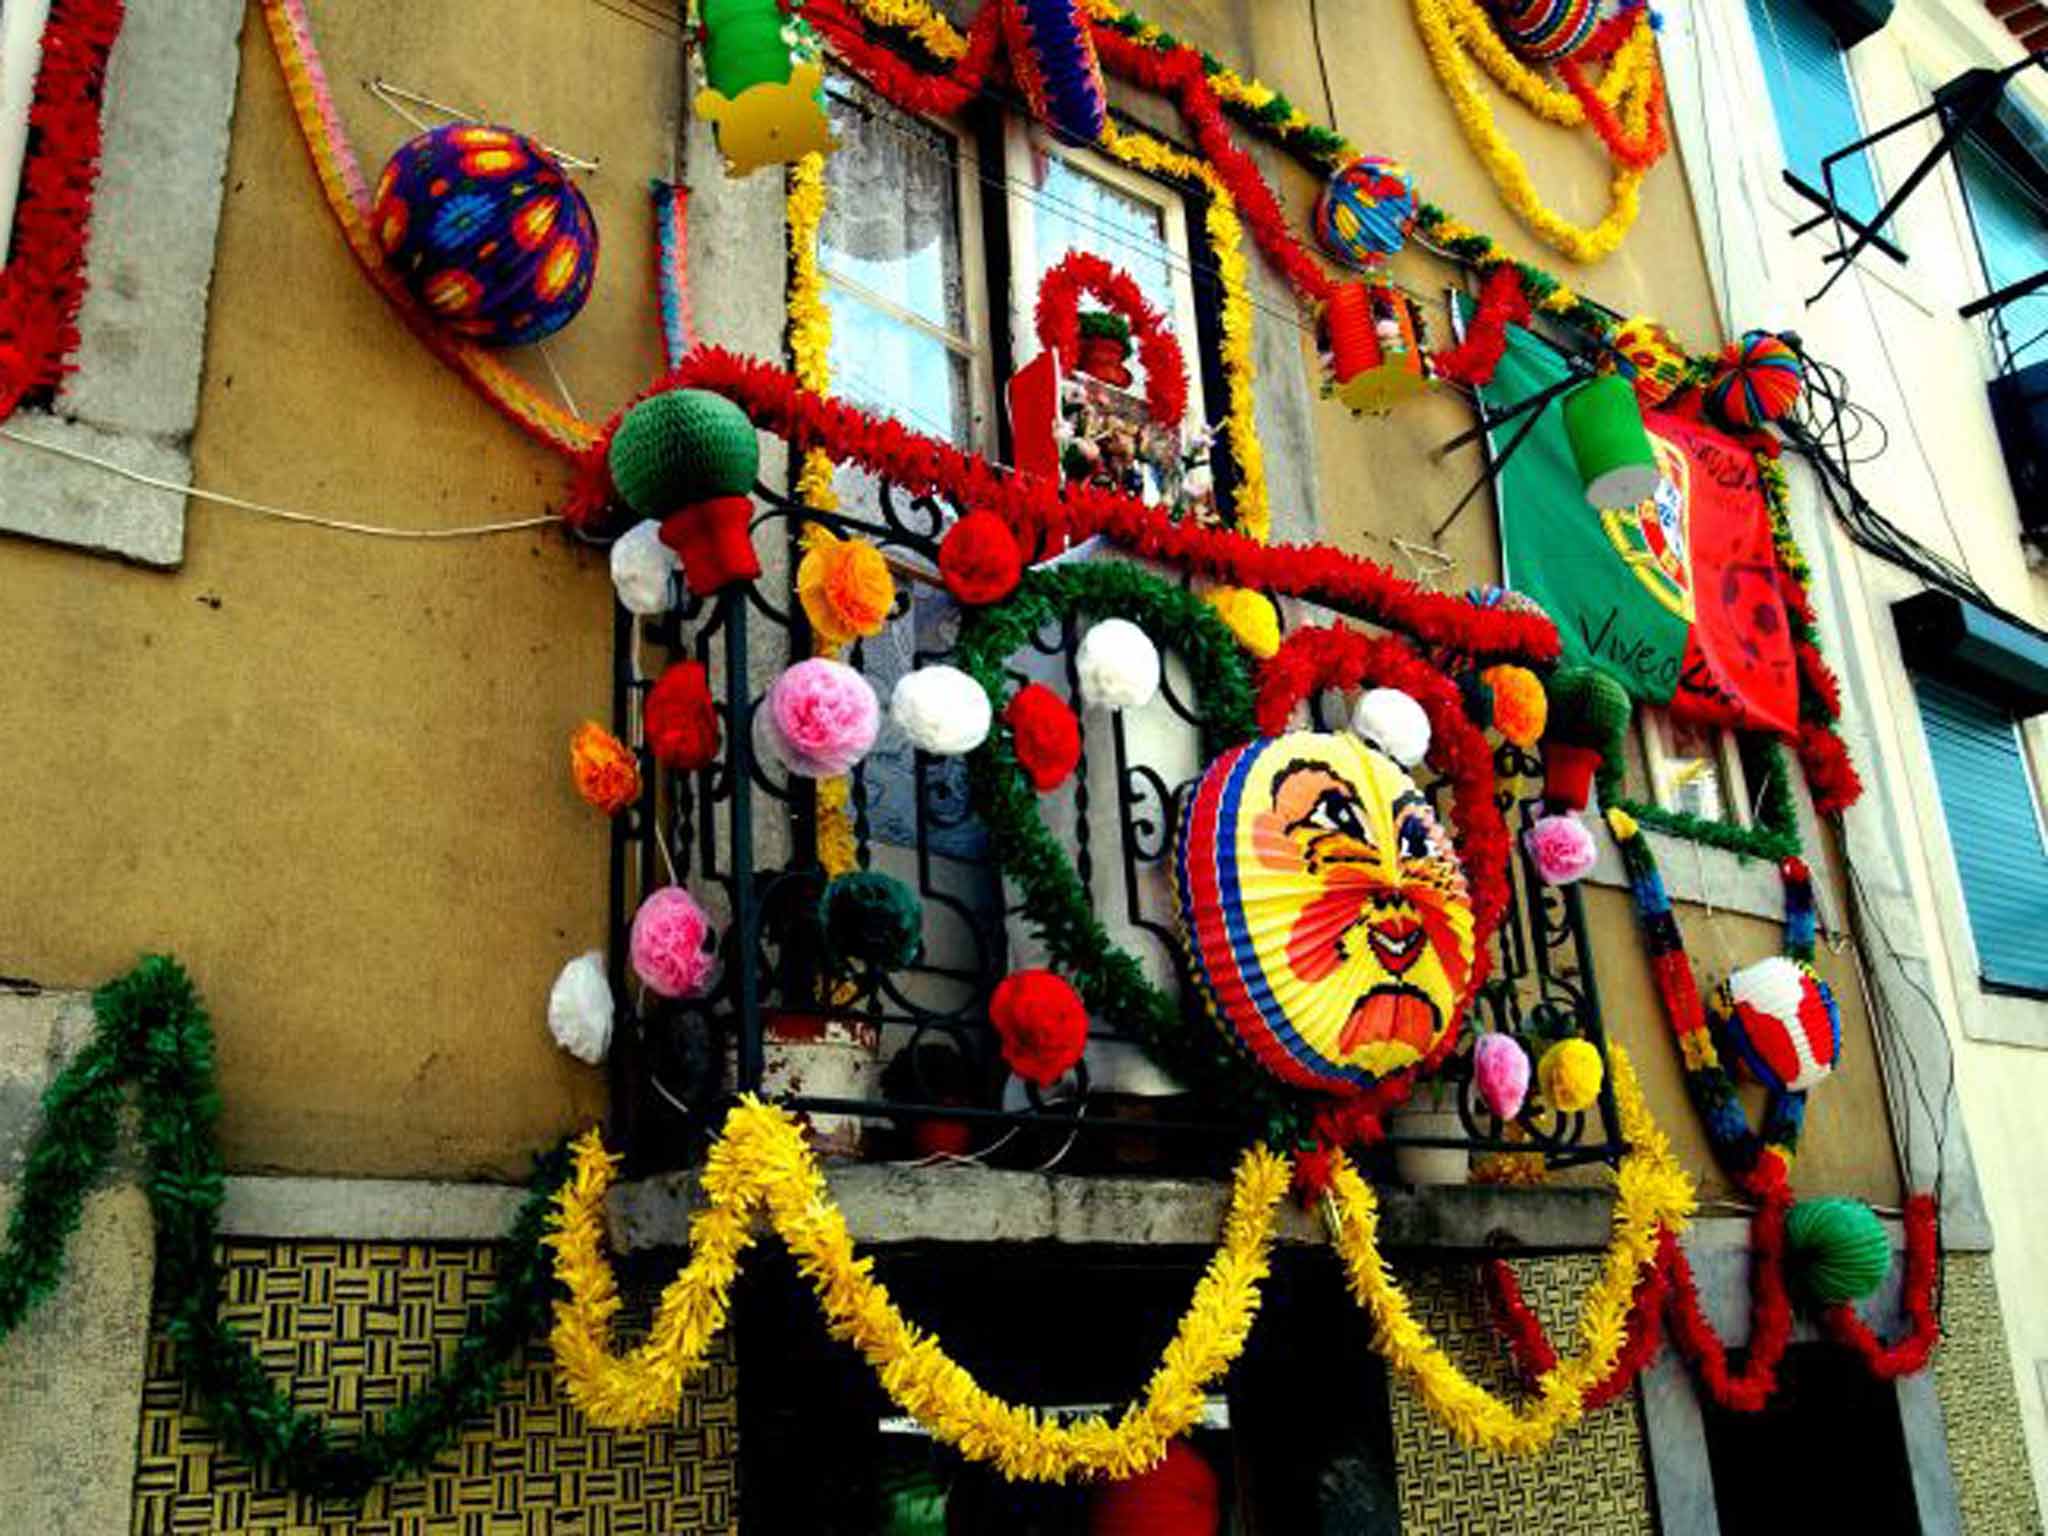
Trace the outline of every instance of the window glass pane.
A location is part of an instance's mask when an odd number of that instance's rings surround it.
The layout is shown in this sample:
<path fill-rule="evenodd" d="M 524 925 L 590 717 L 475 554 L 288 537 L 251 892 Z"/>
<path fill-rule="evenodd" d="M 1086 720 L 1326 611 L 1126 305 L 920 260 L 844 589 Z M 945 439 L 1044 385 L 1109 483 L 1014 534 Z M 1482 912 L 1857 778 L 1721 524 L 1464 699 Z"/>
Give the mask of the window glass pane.
<path fill-rule="evenodd" d="M 1788 169 L 1819 192 L 1825 190 L 1822 162 L 1829 155 L 1864 136 L 1840 47 L 1828 25 L 1805 0 L 1746 0 Z M 1879 208 L 1874 177 L 1866 154 L 1836 163 L 1834 173 L 1837 197 L 1844 212 L 1867 221 Z"/>
<path fill-rule="evenodd" d="M 907 426 L 963 446 L 969 443 L 971 428 L 968 361 L 938 337 L 888 314 L 827 282 L 824 294 L 833 319 L 829 358 L 832 392 L 870 411 L 891 416 Z"/>
<path fill-rule="evenodd" d="M 2025 186 L 1982 147 L 1966 138 L 1956 148 L 1956 163 L 1966 185 L 1970 211 L 1982 251 L 1987 287 L 1994 291 L 2048 268 L 2048 218 Z M 2020 347 L 2048 327 L 2048 291 L 2013 302 L 2000 312 L 2010 346 Z M 2019 362 L 2036 361 L 2044 354 L 2036 352 Z"/>
<path fill-rule="evenodd" d="M 950 134 L 903 114 L 853 82 L 834 79 L 828 94 L 829 117 L 841 147 L 825 159 L 826 207 L 820 231 L 820 263 L 825 272 L 845 278 L 956 336 L 965 331 L 965 296 L 961 264 L 956 142 Z"/>
<path fill-rule="evenodd" d="M 1717 750 L 1718 731 L 1667 716 L 1663 717 L 1670 749 L 1665 762 L 1664 793 L 1667 808 L 1710 820 L 1734 820 Z"/>
<path fill-rule="evenodd" d="M 1071 249 L 1086 249 L 1128 272 L 1149 301 L 1169 318 L 1177 313 L 1171 254 L 1165 242 L 1164 210 L 1157 204 L 1133 195 L 1079 169 L 1057 154 L 1042 155 L 1033 212 L 1036 266 L 1032 284 Z"/>
<path fill-rule="evenodd" d="M 1983 979 L 1993 984 L 2048 992 L 2048 853 L 2043 850 L 2041 807 L 2024 759 L 2015 720 L 2001 708 L 1971 693 L 1928 677 L 1916 677 L 1914 683 Z"/>

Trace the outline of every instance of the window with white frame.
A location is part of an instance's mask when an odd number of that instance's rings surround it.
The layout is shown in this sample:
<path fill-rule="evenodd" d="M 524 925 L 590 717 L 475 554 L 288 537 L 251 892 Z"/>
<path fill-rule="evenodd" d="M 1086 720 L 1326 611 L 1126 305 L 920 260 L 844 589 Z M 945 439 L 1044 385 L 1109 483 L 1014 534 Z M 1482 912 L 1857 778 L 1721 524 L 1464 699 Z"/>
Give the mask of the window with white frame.
<path fill-rule="evenodd" d="M 1128 273 L 1146 298 L 1172 324 L 1190 364 L 1186 426 L 1199 427 L 1206 419 L 1200 368 L 1195 366 L 1198 326 L 1185 201 L 1175 188 L 1126 168 L 1093 151 L 1061 143 L 1037 124 L 1012 116 L 1005 129 L 1005 173 L 1010 240 L 1010 316 L 1012 353 L 1022 364 L 1039 352 L 1034 323 L 1037 292 L 1045 273 L 1071 250 L 1086 250 Z"/>
<path fill-rule="evenodd" d="M 828 86 L 828 111 L 840 148 L 825 160 L 826 200 L 819 238 L 819 260 L 832 321 L 830 365 L 833 393 L 965 449 L 983 449 L 991 390 L 976 148 L 960 125 L 911 117 L 852 79 L 835 75 Z"/>
<path fill-rule="evenodd" d="M 0 266 L 4 266 L 10 254 L 15 209 L 28 141 L 28 119 L 41 57 L 41 39 L 49 8 L 49 0 L 5 0 L 0 5 Z"/>
<path fill-rule="evenodd" d="M 1825 203 L 1825 160 L 1866 135 L 1842 46 L 1822 12 L 1809 0 L 1747 0 L 1747 9 L 1781 143 L 1787 181 L 1805 197 Z M 1880 199 L 1874 165 L 1866 151 L 1835 162 L 1833 176 L 1836 205 L 1851 219 L 1867 222 L 1879 211 Z"/>
<path fill-rule="evenodd" d="M 1736 731 L 1675 719 L 1667 709 L 1643 708 L 1638 711 L 1645 765 L 1653 802 L 1662 808 L 1705 819 L 1747 827 L 1752 823 L 1748 778 Z"/>

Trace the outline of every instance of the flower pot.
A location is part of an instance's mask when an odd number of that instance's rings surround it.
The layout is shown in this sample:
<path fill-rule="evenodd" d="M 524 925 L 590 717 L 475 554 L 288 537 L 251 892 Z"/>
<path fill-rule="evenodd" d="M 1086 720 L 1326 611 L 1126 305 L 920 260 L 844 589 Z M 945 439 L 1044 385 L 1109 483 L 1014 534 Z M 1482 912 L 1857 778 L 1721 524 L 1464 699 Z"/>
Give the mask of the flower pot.
<path fill-rule="evenodd" d="M 1397 1172 L 1406 1183 L 1417 1186 L 1466 1183 L 1469 1172 L 1469 1150 L 1464 1146 L 1450 1147 L 1416 1146 L 1396 1143 L 1392 1148 Z M 1391 1139 L 1406 1136 L 1452 1138 L 1464 1143 L 1468 1134 L 1454 1105 L 1414 1106 L 1398 1110 L 1388 1117 L 1388 1134 Z"/>
<path fill-rule="evenodd" d="M 879 1027 L 869 1021 L 818 1014 L 773 1012 L 764 1016 L 762 1092 L 770 1100 L 786 1096 L 866 1100 L 875 1099 L 880 1040 Z M 862 1155 L 865 1123 L 859 1115 L 810 1111 L 803 1115 L 815 1152 L 827 1160 L 854 1160 Z"/>

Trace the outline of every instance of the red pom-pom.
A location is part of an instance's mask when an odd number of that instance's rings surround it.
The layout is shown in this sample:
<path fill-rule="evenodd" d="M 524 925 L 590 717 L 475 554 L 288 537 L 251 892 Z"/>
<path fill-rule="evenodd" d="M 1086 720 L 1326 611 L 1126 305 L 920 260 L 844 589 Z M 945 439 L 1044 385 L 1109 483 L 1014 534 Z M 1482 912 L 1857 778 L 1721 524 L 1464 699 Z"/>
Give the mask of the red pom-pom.
<path fill-rule="evenodd" d="M 1219 1481 L 1206 1459 L 1183 1438 L 1168 1442 L 1164 1458 L 1156 1467 L 1132 1477 L 1103 1485 L 1091 1499 L 1087 1529 L 1091 1536 L 1211 1536 L 1220 1528 L 1221 1514 Z"/>
<path fill-rule="evenodd" d="M 1040 794 L 1059 787 L 1075 769 L 1081 754 L 1080 725 L 1070 706 L 1056 693 L 1042 684 L 1032 683 L 1019 690 L 1004 712 L 1003 721 L 1009 726 L 1017 761 Z"/>
<path fill-rule="evenodd" d="M 651 689 L 644 704 L 644 722 L 648 743 L 658 762 L 676 771 L 689 772 L 702 768 L 714 758 L 720 745 L 720 725 L 703 663 L 691 660 L 672 664 Z"/>
<path fill-rule="evenodd" d="M 1015 535 L 1001 517 L 988 510 L 975 510 L 962 517 L 942 539 L 938 553 L 939 570 L 948 592 L 964 606 L 985 606 L 1003 600 L 1018 586 L 1024 562 Z"/>
<path fill-rule="evenodd" d="M 752 500 L 746 495 L 713 497 L 682 508 L 663 520 L 660 537 L 681 559 L 685 581 L 694 596 L 708 596 L 736 582 L 753 581 L 762 571 L 751 537 Z"/>
<path fill-rule="evenodd" d="M 1001 1042 L 1004 1060 L 1014 1072 L 1044 1087 L 1054 1083 L 1080 1060 L 1085 1049 L 1088 1023 L 1087 1009 L 1073 986 L 1050 970 L 1034 969 L 1013 973 L 996 986 L 989 1003 L 990 1020 Z"/>

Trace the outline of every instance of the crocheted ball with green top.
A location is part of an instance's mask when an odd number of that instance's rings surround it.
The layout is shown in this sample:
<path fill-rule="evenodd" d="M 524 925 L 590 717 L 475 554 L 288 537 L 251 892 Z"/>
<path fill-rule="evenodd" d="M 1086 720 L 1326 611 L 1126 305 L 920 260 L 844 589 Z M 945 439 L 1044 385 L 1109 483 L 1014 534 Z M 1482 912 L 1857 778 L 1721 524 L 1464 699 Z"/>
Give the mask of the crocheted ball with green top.
<path fill-rule="evenodd" d="M 1545 740 L 1595 749 L 1611 759 L 1616 758 L 1632 712 L 1631 700 L 1621 682 L 1603 670 L 1582 665 L 1558 668 L 1547 683 L 1548 711 Z"/>
<path fill-rule="evenodd" d="M 1844 1197 L 1825 1197 L 1799 1201 L 1785 1218 L 1785 1250 L 1796 1287 L 1808 1298 L 1823 1305 L 1859 1301 L 1875 1292 L 1890 1269 L 1892 1246 L 1882 1222 L 1863 1202 Z"/>
<path fill-rule="evenodd" d="M 621 498 L 642 518 L 661 518 L 686 506 L 712 498 L 748 494 L 760 467 L 758 441 L 753 425 L 739 406 L 719 394 L 697 389 L 675 389 L 653 395 L 633 406 L 620 422 L 609 449 L 608 462 L 612 481 Z"/>

